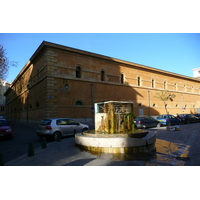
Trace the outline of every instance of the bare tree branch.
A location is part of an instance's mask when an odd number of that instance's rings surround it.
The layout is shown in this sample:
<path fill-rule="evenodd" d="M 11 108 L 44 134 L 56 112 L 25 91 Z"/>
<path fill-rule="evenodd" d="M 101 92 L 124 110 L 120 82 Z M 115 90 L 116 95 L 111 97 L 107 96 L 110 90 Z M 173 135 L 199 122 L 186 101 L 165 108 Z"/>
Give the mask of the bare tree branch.
<path fill-rule="evenodd" d="M 14 61 L 10 61 L 8 57 L 5 55 L 7 54 L 6 49 L 4 49 L 3 45 L 0 45 L 0 79 L 5 80 L 6 77 L 9 69 L 12 66 L 17 67 L 18 63 L 19 62 Z"/>
<path fill-rule="evenodd" d="M 175 99 L 175 95 L 173 94 L 171 94 L 166 90 L 163 91 L 157 92 L 155 97 L 154 95 L 154 97 L 159 99 L 163 101 L 165 109 L 167 114 L 169 114 L 166 107 L 166 101 L 168 101 L 170 99 L 172 102 L 174 97 Z"/>

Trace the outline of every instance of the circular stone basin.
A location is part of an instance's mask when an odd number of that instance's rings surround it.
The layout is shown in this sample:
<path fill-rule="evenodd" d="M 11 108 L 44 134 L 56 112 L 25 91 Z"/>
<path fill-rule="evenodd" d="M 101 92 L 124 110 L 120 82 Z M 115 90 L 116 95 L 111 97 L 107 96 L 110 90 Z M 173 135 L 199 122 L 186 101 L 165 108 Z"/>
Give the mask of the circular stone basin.
<path fill-rule="evenodd" d="M 104 153 L 136 153 L 150 151 L 155 149 L 156 134 L 154 133 L 148 133 L 147 131 L 143 130 L 137 130 L 133 132 L 135 133 L 129 133 L 117 134 L 119 133 L 113 134 L 104 134 L 100 132 L 92 131 L 88 131 L 83 133 L 79 133 L 75 135 L 75 141 L 78 146 L 86 150 L 99 152 Z"/>
<path fill-rule="evenodd" d="M 138 129 L 140 130 L 135 130 L 134 132 L 118 133 L 111 134 L 97 131 L 93 130 L 90 130 L 86 132 L 81 133 L 86 136 L 95 137 L 105 137 L 103 138 L 107 137 L 105 138 L 116 137 L 125 137 L 136 138 L 140 138 L 145 137 L 148 133 L 148 131 L 142 130 Z"/>

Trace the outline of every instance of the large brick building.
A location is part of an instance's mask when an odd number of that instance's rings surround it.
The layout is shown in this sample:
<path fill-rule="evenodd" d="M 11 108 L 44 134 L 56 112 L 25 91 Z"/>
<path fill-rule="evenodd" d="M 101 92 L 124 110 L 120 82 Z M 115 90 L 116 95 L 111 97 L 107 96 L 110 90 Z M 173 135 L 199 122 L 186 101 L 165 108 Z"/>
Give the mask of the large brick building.
<path fill-rule="evenodd" d="M 134 109 L 135 115 L 156 115 L 165 113 L 166 106 L 170 114 L 183 113 L 196 113 L 200 107 L 200 80 L 193 78 L 158 69 L 117 59 L 64 46 L 43 41 L 36 51 L 15 79 L 10 88 L 5 94 L 6 98 L 6 113 L 8 118 L 13 120 L 28 121 L 28 122 L 41 120 L 42 118 L 53 117 L 68 117 L 77 118 L 83 122 L 92 122 L 94 115 L 94 103 L 105 101 L 132 101 L 134 104 Z M 160 100 L 155 98 L 156 92 L 167 90 L 175 96 L 172 101 L 167 101 L 166 105 Z"/>

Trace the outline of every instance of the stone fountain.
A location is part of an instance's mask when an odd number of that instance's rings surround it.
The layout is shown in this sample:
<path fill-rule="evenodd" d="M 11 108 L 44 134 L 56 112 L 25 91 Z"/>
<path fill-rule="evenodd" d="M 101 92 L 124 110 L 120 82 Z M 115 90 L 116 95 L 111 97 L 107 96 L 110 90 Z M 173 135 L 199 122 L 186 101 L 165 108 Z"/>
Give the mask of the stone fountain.
<path fill-rule="evenodd" d="M 135 130 L 134 121 L 133 104 L 132 102 L 116 101 L 106 101 L 108 102 L 95 103 L 95 130 L 91 130 L 81 133 L 75 135 L 75 141 L 78 146 L 86 150 L 104 153 L 134 153 L 147 152 L 155 149 L 156 135 L 145 130 L 141 130 L 139 129 Z"/>

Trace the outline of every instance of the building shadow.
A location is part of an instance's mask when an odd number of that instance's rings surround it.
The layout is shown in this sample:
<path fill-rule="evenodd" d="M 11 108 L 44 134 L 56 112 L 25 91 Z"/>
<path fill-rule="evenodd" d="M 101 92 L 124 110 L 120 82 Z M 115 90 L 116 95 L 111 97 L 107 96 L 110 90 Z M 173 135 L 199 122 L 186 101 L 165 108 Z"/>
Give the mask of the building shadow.
<path fill-rule="evenodd" d="M 134 103 L 134 115 L 158 115 L 159 113 L 156 109 L 152 107 L 152 96 L 151 91 L 155 88 L 151 88 L 151 84 L 147 87 L 142 86 L 138 66 L 134 66 L 127 62 L 101 55 L 50 43 L 44 41 L 38 48 L 15 79 L 10 87 L 5 94 L 6 98 L 6 114 L 8 119 L 13 120 L 22 121 L 30 123 L 38 122 L 44 118 L 50 118 L 67 117 L 79 119 L 82 122 L 94 122 L 94 103 L 109 101 L 129 101 Z M 149 77 L 149 84 L 151 81 Z"/>

